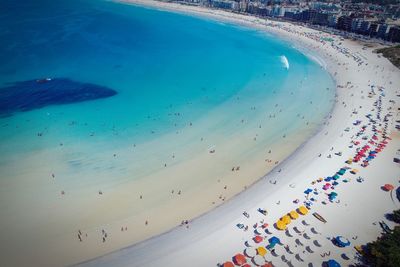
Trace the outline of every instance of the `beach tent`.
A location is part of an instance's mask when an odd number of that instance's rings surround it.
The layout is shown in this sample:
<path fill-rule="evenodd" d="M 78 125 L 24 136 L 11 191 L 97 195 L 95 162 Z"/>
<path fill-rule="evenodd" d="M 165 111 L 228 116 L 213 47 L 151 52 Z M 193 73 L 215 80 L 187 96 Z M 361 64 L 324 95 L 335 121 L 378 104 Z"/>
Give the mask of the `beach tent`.
<path fill-rule="evenodd" d="M 298 213 L 302 215 L 306 215 L 308 213 L 308 209 L 304 206 L 300 206 L 297 211 Z"/>
<path fill-rule="evenodd" d="M 294 220 L 298 218 L 299 216 L 299 214 L 295 211 L 294 210 L 289 213 L 289 214 L 292 220 L 293 218 Z"/>
<path fill-rule="evenodd" d="M 346 169 L 345 168 L 341 168 L 338 172 L 339 175 L 344 175 L 346 171 Z"/>
<path fill-rule="evenodd" d="M 272 237 L 268 240 L 270 244 L 276 245 L 274 244 L 280 244 L 280 239 L 278 237 L 274 236 Z"/>
<path fill-rule="evenodd" d="M 236 254 L 233 258 L 233 262 L 237 265 L 240 266 L 246 263 L 247 261 L 244 255 L 240 253 Z"/>
<path fill-rule="evenodd" d="M 333 180 L 337 180 L 341 177 L 337 174 L 336 174 L 332 177 Z"/>
<path fill-rule="evenodd" d="M 266 248 L 260 246 L 260 247 L 257 248 L 256 251 L 257 249 L 257 254 L 262 256 L 264 257 L 267 253 L 267 252 Z"/>
<path fill-rule="evenodd" d="M 263 237 L 259 235 L 258 235 L 253 238 L 253 239 L 255 243 L 259 243 L 263 241 Z"/>
<path fill-rule="evenodd" d="M 328 267 L 341 267 L 341 266 L 336 260 L 332 259 L 331 259 L 327 261 L 326 264 Z"/>
<path fill-rule="evenodd" d="M 229 261 L 225 262 L 222 266 L 223 267 L 235 267 L 233 263 Z"/>
<path fill-rule="evenodd" d="M 286 228 L 286 224 L 282 221 L 280 220 L 276 222 L 276 226 L 278 230 L 285 230 Z"/>
<path fill-rule="evenodd" d="M 284 216 L 280 219 L 280 220 L 286 224 L 286 225 L 291 223 L 291 221 L 290 216 L 286 215 Z"/>
<path fill-rule="evenodd" d="M 342 236 L 338 236 L 335 238 L 336 244 L 340 247 L 346 247 L 350 245 L 350 241 Z"/>
<path fill-rule="evenodd" d="M 254 257 L 257 253 L 256 249 L 254 248 L 253 248 L 249 247 L 251 248 L 246 248 L 244 252 L 245 255 L 250 258 Z"/>
<path fill-rule="evenodd" d="M 261 255 L 258 255 L 254 256 L 252 261 L 253 261 L 254 264 L 258 266 L 263 266 L 261 265 L 265 264 L 266 260 L 265 262 L 264 256 L 263 258 Z"/>
<path fill-rule="evenodd" d="M 386 191 L 390 191 L 394 189 L 394 186 L 390 184 L 386 184 L 381 188 Z"/>

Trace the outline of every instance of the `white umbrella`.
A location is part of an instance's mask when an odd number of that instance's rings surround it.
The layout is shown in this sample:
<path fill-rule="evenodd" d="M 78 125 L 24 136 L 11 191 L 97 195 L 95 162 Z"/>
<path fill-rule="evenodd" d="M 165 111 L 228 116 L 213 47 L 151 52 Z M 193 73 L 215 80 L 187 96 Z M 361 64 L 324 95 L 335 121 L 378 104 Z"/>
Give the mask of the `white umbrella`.
<path fill-rule="evenodd" d="M 264 256 L 263 258 L 261 255 L 257 255 L 253 257 L 253 263 L 257 265 L 257 266 L 261 266 L 261 265 L 265 264 L 266 260 L 265 262 Z"/>
<path fill-rule="evenodd" d="M 275 254 L 279 255 L 283 255 L 287 253 L 285 249 L 282 245 L 278 245 L 277 243 L 274 248 Z"/>
<path fill-rule="evenodd" d="M 245 251 L 245 255 L 249 257 L 253 257 L 257 255 L 257 252 L 255 248 L 249 247 L 250 248 L 246 248 Z"/>
<path fill-rule="evenodd" d="M 294 258 L 294 254 L 291 254 L 287 253 L 281 257 L 281 260 L 285 262 L 293 262 Z"/>
<path fill-rule="evenodd" d="M 302 225 L 298 225 L 292 228 L 298 233 L 301 233 L 305 231 L 305 229 Z"/>

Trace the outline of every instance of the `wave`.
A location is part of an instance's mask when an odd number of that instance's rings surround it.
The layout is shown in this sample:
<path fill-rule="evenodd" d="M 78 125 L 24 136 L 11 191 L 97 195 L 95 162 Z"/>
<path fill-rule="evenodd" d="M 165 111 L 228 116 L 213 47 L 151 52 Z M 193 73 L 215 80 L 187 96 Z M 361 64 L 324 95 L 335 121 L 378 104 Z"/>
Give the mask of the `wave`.
<path fill-rule="evenodd" d="M 285 57 L 284 55 L 280 57 L 280 59 L 285 69 L 286 68 L 288 71 L 289 69 L 289 63 L 287 57 L 286 59 L 286 55 Z"/>

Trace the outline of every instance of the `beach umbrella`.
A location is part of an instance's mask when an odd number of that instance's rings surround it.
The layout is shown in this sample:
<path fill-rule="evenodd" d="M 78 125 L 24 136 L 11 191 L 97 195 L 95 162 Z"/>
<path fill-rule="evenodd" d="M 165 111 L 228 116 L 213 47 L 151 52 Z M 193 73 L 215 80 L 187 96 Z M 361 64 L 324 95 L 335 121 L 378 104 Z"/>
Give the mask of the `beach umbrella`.
<path fill-rule="evenodd" d="M 237 265 L 240 266 L 246 263 L 247 261 L 244 255 L 240 253 L 236 254 L 233 258 L 233 262 Z"/>
<path fill-rule="evenodd" d="M 261 267 L 273 267 L 272 263 L 271 262 L 267 262 L 267 263 L 262 265 Z"/>
<path fill-rule="evenodd" d="M 288 223 L 289 225 L 291 221 L 290 216 L 286 215 L 284 216 L 280 219 L 280 220 L 286 224 L 287 225 Z"/>
<path fill-rule="evenodd" d="M 326 262 L 326 263 L 328 267 L 341 267 L 341 266 L 336 260 L 332 259 L 331 259 Z"/>
<path fill-rule="evenodd" d="M 251 265 L 249 264 L 245 264 L 241 267 L 251 267 Z"/>
<path fill-rule="evenodd" d="M 246 248 L 244 252 L 246 256 L 251 258 L 255 256 L 257 253 L 256 249 L 254 248 Z"/>
<path fill-rule="evenodd" d="M 386 191 L 390 191 L 394 189 L 394 186 L 390 184 L 385 184 L 382 189 Z"/>
<path fill-rule="evenodd" d="M 259 243 L 263 241 L 263 237 L 262 237 L 259 235 L 258 235 L 253 238 L 253 239 L 255 243 Z"/>
<path fill-rule="evenodd" d="M 262 266 L 266 261 L 265 261 L 264 257 L 261 256 L 261 255 L 257 255 L 253 257 L 253 260 L 252 260 L 254 264 L 258 266 Z"/>
<path fill-rule="evenodd" d="M 268 240 L 270 244 L 275 244 L 273 245 L 277 244 L 280 244 L 280 239 L 278 237 L 274 236 L 272 237 Z"/>
<path fill-rule="evenodd" d="M 308 209 L 304 206 L 300 206 L 297 211 L 298 213 L 302 215 L 306 215 L 308 213 Z"/>
<path fill-rule="evenodd" d="M 300 225 L 296 225 L 298 226 L 293 227 L 294 231 L 298 232 L 296 233 L 301 233 L 305 231 L 305 228 Z"/>
<path fill-rule="evenodd" d="M 358 173 L 358 169 L 352 169 L 351 172 L 353 174 L 357 174 Z"/>
<path fill-rule="evenodd" d="M 309 188 L 303 192 L 306 194 L 308 194 L 312 192 L 313 190 L 310 188 Z"/>
<path fill-rule="evenodd" d="M 235 267 L 233 263 L 229 261 L 226 262 L 221 266 L 226 267 Z"/>
<path fill-rule="evenodd" d="M 289 213 L 289 214 L 292 220 L 293 218 L 294 220 L 298 218 L 299 216 L 299 214 L 295 211 L 294 210 Z"/>
<path fill-rule="evenodd" d="M 337 236 L 335 239 L 338 246 L 343 247 L 349 246 L 350 245 L 350 241 L 342 236 Z"/>
<path fill-rule="evenodd" d="M 261 246 L 256 249 L 257 250 L 257 254 L 262 256 L 264 257 L 267 253 L 267 252 L 266 248 L 265 248 Z"/>
<path fill-rule="evenodd" d="M 282 221 L 280 220 L 276 222 L 276 226 L 278 230 L 285 230 L 286 228 L 286 224 Z"/>

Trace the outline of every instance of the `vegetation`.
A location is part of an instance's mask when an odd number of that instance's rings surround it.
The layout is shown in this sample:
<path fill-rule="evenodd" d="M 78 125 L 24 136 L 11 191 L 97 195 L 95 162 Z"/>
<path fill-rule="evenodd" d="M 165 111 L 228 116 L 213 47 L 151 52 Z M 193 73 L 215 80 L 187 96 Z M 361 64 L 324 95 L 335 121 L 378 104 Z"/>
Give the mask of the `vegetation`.
<path fill-rule="evenodd" d="M 371 266 L 384 267 L 396 267 L 400 266 L 400 226 L 396 226 L 393 231 L 389 233 L 385 233 L 379 238 L 377 240 L 367 244 L 363 249 L 363 262 Z M 400 219 L 400 210 L 395 210 L 391 216 L 393 218 Z"/>
<path fill-rule="evenodd" d="M 381 53 L 384 57 L 391 61 L 396 67 L 400 68 L 400 45 L 395 46 L 390 47 L 386 48 L 378 49 L 376 51 L 377 53 Z"/>

